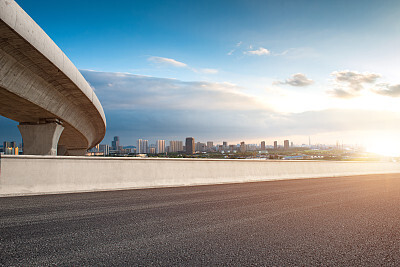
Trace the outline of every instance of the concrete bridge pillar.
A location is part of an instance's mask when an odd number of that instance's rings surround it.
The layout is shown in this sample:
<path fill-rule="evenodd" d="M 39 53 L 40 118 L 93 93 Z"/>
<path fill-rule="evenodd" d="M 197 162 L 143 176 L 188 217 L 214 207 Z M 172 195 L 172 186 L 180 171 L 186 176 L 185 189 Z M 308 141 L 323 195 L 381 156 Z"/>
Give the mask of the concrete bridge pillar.
<path fill-rule="evenodd" d="M 59 139 L 64 128 L 58 120 L 54 120 L 50 122 L 45 121 L 38 124 L 26 123 L 20 123 L 18 127 L 22 136 L 23 142 L 23 153 L 26 155 L 57 155 L 57 147 Z"/>

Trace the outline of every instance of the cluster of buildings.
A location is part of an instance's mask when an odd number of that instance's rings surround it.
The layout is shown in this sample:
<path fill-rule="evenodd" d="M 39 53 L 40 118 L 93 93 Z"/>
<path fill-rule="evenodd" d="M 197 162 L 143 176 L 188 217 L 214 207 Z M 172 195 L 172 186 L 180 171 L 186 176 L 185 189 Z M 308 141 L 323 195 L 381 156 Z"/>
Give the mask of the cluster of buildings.
<path fill-rule="evenodd" d="M 267 149 L 273 149 L 277 150 L 282 149 L 286 150 L 293 146 L 293 142 L 289 145 L 289 140 L 285 140 L 282 146 L 278 145 L 278 141 L 274 141 L 273 145 L 266 145 L 266 141 L 263 141 L 259 144 L 246 144 L 244 141 L 239 144 L 228 144 L 228 142 L 224 141 L 220 144 L 216 144 L 212 141 L 202 142 L 195 142 L 194 137 L 187 137 L 185 141 L 176 140 L 172 140 L 167 143 L 165 140 L 157 140 L 154 144 L 150 144 L 148 140 L 138 139 L 135 146 L 122 146 L 119 137 L 115 136 L 110 145 L 106 144 L 99 144 L 90 150 L 88 151 L 88 155 L 96 156 L 121 155 L 138 155 L 157 154 L 180 153 L 191 155 L 198 153 L 211 153 L 215 152 L 226 153 L 242 153 L 252 151 L 257 151 L 266 152 Z M 4 154 L 17 155 L 22 153 L 22 144 L 17 145 L 15 141 L 4 141 L 2 148 L 0 145 L 0 153 Z"/>
<path fill-rule="evenodd" d="M 17 145 L 15 141 L 9 142 L 10 141 L 5 141 L 4 140 L 3 145 L 0 149 L 0 153 L 8 155 L 18 155 L 22 150 L 22 144 L 18 145 Z"/>
<path fill-rule="evenodd" d="M 228 144 L 228 142 L 224 141 L 220 144 L 214 145 L 214 141 L 200 142 L 195 142 L 194 137 L 187 137 L 184 141 L 176 140 L 172 140 L 168 143 L 164 140 L 158 140 L 153 144 L 149 144 L 149 141 L 144 139 L 138 139 L 135 146 L 121 146 L 119 137 L 115 136 L 110 146 L 106 144 L 100 144 L 89 151 L 89 155 L 126 155 L 133 154 L 137 155 L 156 154 L 181 153 L 192 155 L 196 153 L 210 153 L 214 152 L 227 153 L 236 153 L 238 152 L 243 153 L 251 151 L 257 151 L 266 152 L 267 148 L 276 150 L 281 149 L 287 150 L 294 145 L 292 141 L 289 145 L 289 140 L 284 140 L 283 146 L 278 145 L 278 141 L 274 141 L 273 145 L 266 145 L 266 141 L 263 141 L 259 144 L 246 144 L 244 141 L 239 144 Z"/>
<path fill-rule="evenodd" d="M 230 154 L 252 152 L 260 152 L 260 155 L 282 153 L 285 155 L 285 159 L 296 159 L 300 158 L 305 159 L 310 158 L 307 156 L 287 156 L 286 152 L 295 151 L 293 143 L 286 140 L 280 144 L 276 141 L 269 145 L 264 140 L 257 144 L 246 144 L 244 141 L 239 144 L 229 144 L 225 141 L 220 144 L 216 144 L 212 141 L 202 142 L 195 142 L 194 137 L 187 137 L 185 141 L 177 140 L 166 141 L 164 140 L 157 140 L 154 144 L 150 144 L 148 140 L 138 139 L 135 146 L 131 145 L 126 146 L 122 146 L 119 137 L 115 136 L 110 145 L 106 144 L 99 144 L 87 152 L 87 155 L 94 156 L 115 156 L 134 155 L 138 156 L 155 155 L 160 155 L 160 154 L 176 156 L 180 154 L 192 155 L 196 154 L 219 153 L 223 154 L 228 153 Z M 18 144 L 14 141 L 4 141 L 0 146 L 0 154 L 13 155 L 23 154 L 23 143 Z M 306 148 L 313 150 L 329 150 L 344 151 L 344 145 L 337 142 L 336 146 L 318 145 L 311 145 L 310 141 L 308 145 L 304 144 L 298 147 L 300 150 Z M 359 147 L 354 148 L 348 147 L 349 152 L 351 150 L 360 151 Z"/>

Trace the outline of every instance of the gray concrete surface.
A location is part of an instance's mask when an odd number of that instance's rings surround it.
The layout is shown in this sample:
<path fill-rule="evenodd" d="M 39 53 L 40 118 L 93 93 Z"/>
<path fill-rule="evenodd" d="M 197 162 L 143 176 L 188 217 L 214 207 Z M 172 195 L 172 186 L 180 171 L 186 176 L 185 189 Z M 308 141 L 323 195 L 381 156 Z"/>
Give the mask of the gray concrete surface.
<path fill-rule="evenodd" d="M 321 266 L 400 266 L 400 174 L 387 174 L 338 178 L 306 179 L 204 186 L 88 193 L 4 198 L 0 199 L 0 266 L 82 266 L 86 265 L 107 266 Z"/>
<path fill-rule="evenodd" d="M 68 154 L 76 154 L 98 144 L 104 137 L 106 129 L 106 123 L 104 111 L 94 91 L 69 59 L 33 19 L 12 0 L 0 0 L 0 115 L 22 123 L 38 124 L 47 120 L 58 120 L 62 121 L 64 128 L 59 141 L 59 145 L 63 146 Z"/>
<path fill-rule="evenodd" d="M 29 124 L 17 125 L 20 131 L 24 142 L 24 154 L 31 155 L 50 155 L 57 156 L 57 152 L 58 142 L 64 128 L 60 123 L 52 122 L 54 123 L 37 124 L 33 125 Z"/>
<path fill-rule="evenodd" d="M 196 159 L 135 158 L 129 157 L 80 157 L 24 156 L 2 155 L 0 159 L 0 196 L 10 194 L 32 194 L 89 191 L 117 189 L 179 186 L 256 181 L 282 179 L 323 177 L 383 173 L 400 173 L 400 163 L 388 162 L 358 162 L 328 161 L 242 160 Z"/>

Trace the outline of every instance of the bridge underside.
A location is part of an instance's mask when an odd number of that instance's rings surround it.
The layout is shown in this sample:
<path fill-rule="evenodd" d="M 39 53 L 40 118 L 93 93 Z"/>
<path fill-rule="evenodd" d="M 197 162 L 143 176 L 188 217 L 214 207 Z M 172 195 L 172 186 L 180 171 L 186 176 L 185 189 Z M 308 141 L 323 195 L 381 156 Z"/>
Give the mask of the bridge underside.
<path fill-rule="evenodd" d="M 16 121 L 20 123 L 19 127 L 24 143 L 24 153 L 44 155 L 82 155 L 87 150 L 99 143 L 104 137 L 106 128 L 104 112 L 93 90 L 73 64 L 57 46 L 44 32 L 13 0 L 5 4 L 0 1 L 0 115 Z"/>
<path fill-rule="evenodd" d="M 21 123 L 37 124 L 39 125 L 47 123 L 58 116 L 34 104 L 29 101 L 9 92 L 0 86 L 0 115 Z M 79 151 L 86 150 L 88 146 L 88 142 L 84 136 L 67 122 L 61 121 L 62 125 L 64 128 L 58 142 L 58 155 L 74 155 Z M 25 144 L 28 140 L 24 140 Z"/>

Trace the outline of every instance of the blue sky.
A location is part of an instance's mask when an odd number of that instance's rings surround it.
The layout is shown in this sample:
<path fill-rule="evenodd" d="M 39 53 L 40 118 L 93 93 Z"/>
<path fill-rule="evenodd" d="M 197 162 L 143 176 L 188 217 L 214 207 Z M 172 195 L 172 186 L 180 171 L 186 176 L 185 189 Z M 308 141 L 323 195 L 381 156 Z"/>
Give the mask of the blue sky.
<path fill-rule="evenodd" d="M 193 136 L 200 141 L 215 140 L 258 142 L 264 140 L 272 144 L 273 140 L 289 138 L 299 144 L 308 142 L 308 136 L 321 143 L 335 143 L 337 139 L 349 143 L 373 142 L 383 135 L 396 136 L 400 131 L 398 124 L 400 87 L 399 71 L 400 55 L 397 51 L 400 44 L 400 1 L 158 1 L 44 1 L 18 0 L 18 4 L 37 22 L 75 64 L 94 88 L 106 112 L 108 127 L 105 142 L 109 143 L 113 135 L 120 135 L 122 144 L 134 144 L 137 138 L 154 140 L 158 138 L 169 140 Z M 0 125 L 11 124 L 1 118 Z M 5 138 L 4 127 L 0 134 Z"/>

